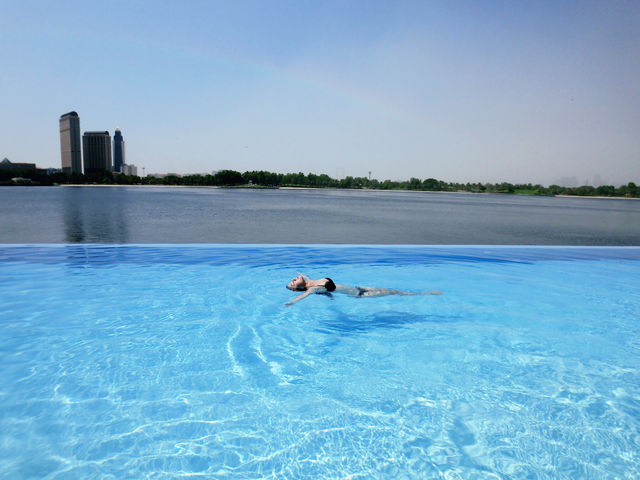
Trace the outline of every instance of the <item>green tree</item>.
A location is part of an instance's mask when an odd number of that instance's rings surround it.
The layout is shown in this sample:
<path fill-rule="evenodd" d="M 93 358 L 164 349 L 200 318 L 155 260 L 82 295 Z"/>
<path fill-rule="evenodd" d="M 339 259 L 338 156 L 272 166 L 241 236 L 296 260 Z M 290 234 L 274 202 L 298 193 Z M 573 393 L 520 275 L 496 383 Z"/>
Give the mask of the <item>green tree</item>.
<path fill-rule="evenodd" d="M 419 178 L 413 177 L 409 180 L 407 188 L 411 190 L 420 190 L 422 187 L 422 182 Z"/>
<path fill-rule="evenodd" d="M 640 195 L 640 191 L 634 182 L 629 182 L 626 187 L 626 194 L 633 197 L 636 197 Z"/>
<path fill-rule="evenodd" d="M 343 188 L 353 188 L 354 184 L 354 180 L 352 176 L 348 176 L 346 177 L 340 181 L 340 187 Z"/>
<path fill-rule="evenodd" d="M 215 185 L 226 186 L 234 186 L 243 184 L 244 182 L 243 178 L 241 173 L 236 171 L 230 170 L 222 170 L 213 175 L 213 180 Z"/>
<path fill-rule="evenodd" d="M 162 180 L 162 184 L 167 185 L 181 185 L 182 183 L 181 178 L 176 175 L 172 174 L 165 176 Z"/>
<path fill-rule="evenodd" d="M 586 185 L 578 187 L 569 189 L 568 188 L 568 193 L 572 195 L 587 196 L 591 196 L 595 195 L 596 191 L 595 187 Z"/>
<path fill-rule="evenodd" d="M 506 182 L 501 183 L 495 186 L 497 192 L 500 193 L 514 193 L 515 191 L 515 187 L 513 184 Z"/>
<path fill-rule="evenodd" d="M 603 185 L 598 187 L 597 186 L 596 191 L 597 195 L 604 196 L 611 196 L 615 195 L 615 187 L 611 185 Z"/>
<path fill-rule="evenodd" d="M 425 190 L 432 191 L 436 191 L 440 190 L 440 183 L 437 179 L 431 178 L 426 178 L 422 183 L 422 185 Z"/>

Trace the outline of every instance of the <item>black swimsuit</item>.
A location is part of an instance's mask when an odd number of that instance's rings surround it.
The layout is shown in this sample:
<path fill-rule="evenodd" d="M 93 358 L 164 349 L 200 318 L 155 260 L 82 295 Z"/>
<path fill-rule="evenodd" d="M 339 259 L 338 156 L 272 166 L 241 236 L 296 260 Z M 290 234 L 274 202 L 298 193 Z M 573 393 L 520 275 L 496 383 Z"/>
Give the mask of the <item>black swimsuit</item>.
<path fill-rule="evenodd" d="M 331 292 L 336 290 L 336 286 L 334 282 L 330 278 L 326 278 L 327 281 L 326 282 L 324 286 L 324 288 L 328 291 L 326 292 Z"/>

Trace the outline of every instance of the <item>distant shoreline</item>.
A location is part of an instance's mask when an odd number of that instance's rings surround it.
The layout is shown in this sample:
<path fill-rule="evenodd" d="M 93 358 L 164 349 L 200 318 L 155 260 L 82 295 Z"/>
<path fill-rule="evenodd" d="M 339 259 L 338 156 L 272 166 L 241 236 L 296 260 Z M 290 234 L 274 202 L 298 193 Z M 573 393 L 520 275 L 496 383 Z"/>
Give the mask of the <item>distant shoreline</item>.
<path fill-rule="evenodd" d="M 211 186 L 201 185 L 175 185 L 153 184 L 148 184 L 144 185 L 140 184 L 129 185 L 125 184 L 60 184 L 58 185 L 54 185 L 54 187 L 97 187 L 101 188 L 106 187 L 118 187 L 116 188 L 125 187 L 129 187 L 136 188 L 140 187 L 145 188 L 205 188 L 209 189 L 228 188 L 234 188 L 232 187 Z M 248 188 L 253 188 L 251 187 L 245 187 Z"/>
<path fill-rule="evenodd" d="M 370 192 L 395 192 L 414 193 L 447 194 L 484 195 L 517 196 L 561 198 L 609 199 L 612 200 L 633 200 L 638 201 L 640 198 L 636 197 L 606 196 L 570 195 L 563 194 L 553 195 L 540 195 L 517 193 L 480 192 L 458 191 L 439 191 L 395 189 L 347 188 L 319 187 L 303 186 L 305 187 L 287 186 L 270 187 L 250 186 L 217 186 L 195 185 L 170 185 L 156 184 L 140 185 L 98 184 L 61 184 L 55 186 L 64 187 L 97 187 L 101 188 L 105 187 L 154 188 L 186 188 L 209 189 L 237 189 L 260 190 L 312 190 L 316 191 L 321 190 L 359 191 Z"/>
<path fill-rule="evenodd" d="M 559 194 L 557 195 L 553 195 L 554 197 L 563 198 L 582 198 L 605 199 L 609 199 L 632 200 L 640 200 L 640 198 L 638 197 L 634 197 L 612 196 L 588 196 L 582 195 L 584 196 L 574 195 Z"/>

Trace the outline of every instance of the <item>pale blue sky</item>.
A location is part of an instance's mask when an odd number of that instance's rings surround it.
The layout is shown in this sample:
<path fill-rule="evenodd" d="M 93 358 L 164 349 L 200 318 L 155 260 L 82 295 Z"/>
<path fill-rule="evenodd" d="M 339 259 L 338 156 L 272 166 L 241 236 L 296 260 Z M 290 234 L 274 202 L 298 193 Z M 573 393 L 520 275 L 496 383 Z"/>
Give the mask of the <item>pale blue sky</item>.
<path fill-rule="evenodd" d="M 43 167 L 60 166 L 58 117 L 73 109 L 80 115 L 82 131 L 122 129 L 127 147 L 127 161 L 152 172 L 199 173 L 222 169 L 339 174 L 387 179 L 436 178 L 447 181 L 554 183 L 572 176 L 580 183 L 598 176 L 607 183 L 640 182 L 640 1 L 377 2 L 373 1 L 241 1 L 129 2 L 0 1 L 0 156 L 18 162 L 34 162 Z"/>

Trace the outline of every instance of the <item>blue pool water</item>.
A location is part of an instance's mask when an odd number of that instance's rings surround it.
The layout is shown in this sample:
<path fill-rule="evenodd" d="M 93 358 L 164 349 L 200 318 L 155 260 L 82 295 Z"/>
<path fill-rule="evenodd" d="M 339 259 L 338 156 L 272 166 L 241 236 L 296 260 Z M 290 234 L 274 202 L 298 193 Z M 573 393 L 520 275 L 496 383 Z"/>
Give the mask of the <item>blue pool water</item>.
<path fill-rule="evenodd" d="M 0 254 L 0 478 L 24 479 L 257 478 L 356 478 L 513 479 L 640 478 L 640 248 L 263 246 L 163 245 L 3 245 Z M 312 296 L 288 309 L 282 306 L 295 295 L 284 288 L 298 270 L 316 278 L 330 276 L 338 283 L 445 292 L 440 296 L 361 298 Z"/>

